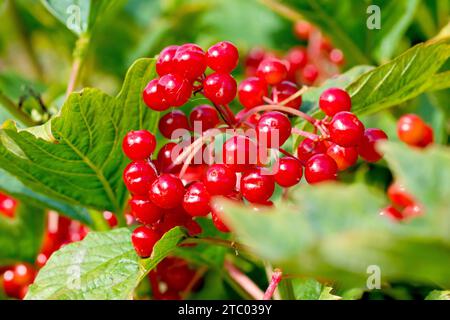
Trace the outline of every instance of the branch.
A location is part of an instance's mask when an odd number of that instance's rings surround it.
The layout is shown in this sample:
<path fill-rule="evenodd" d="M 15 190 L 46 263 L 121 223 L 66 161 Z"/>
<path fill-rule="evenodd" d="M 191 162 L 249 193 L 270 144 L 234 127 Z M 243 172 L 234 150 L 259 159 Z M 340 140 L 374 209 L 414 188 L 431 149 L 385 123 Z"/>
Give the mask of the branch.
<path fill-rule="evenodd" d="M 10 99 L 2 92 L 0 90 L 0 104 L 4 106 L 4 107 L 13 117 L 17 119 L 25 125 L 28 126 L 33 126 L 37 124 L 34 120 L 32 120 L 30 116 L 21 109 Z"/>

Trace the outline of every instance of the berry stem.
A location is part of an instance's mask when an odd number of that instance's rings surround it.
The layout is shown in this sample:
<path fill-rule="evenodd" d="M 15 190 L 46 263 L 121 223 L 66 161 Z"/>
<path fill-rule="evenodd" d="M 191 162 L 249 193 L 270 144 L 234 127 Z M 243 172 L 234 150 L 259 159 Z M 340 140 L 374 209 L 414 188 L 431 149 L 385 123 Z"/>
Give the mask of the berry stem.
<path fill-rule="evenodd" d="M 195 237 L 191 237 L 183 241 L 184 244 L 188 244 L 195 243 L 195 244 L 200 243 L 216 245 L 234 249 L 237 253 L 241 251 L 247 253 L 251 253 L 251 251 L 249 247 L 239 243 L 232 241 L 208 237 L 199 238 Z"/>
<path fill-rule="evenodd" d="M 75 46 L 73 53 L 74 58 L 67 88 L 66 92 L 66 96 L 70 95 L 74 90 L 79 80 L 81 73 L 82 66 L 87 53 L 90 41 L 90 37 L 88 33 L 83 33 L 78 39 Z"/>
<path fill-rule="evenodd" d="M 236 119 L 234 114 L 230 108 L 228 104 L 223 105 L 224 108 L 230 121 L 233 126 L 236 124 Z"/>
<path fill-rule="evenodd" d="M 294 94 L 293 94 L 281 102 L 279 104 L 283 106 L 286 106 L 289 102 L 293 101 L 302 95 L 309 89 L 308 86 L 303 86 Z"/>
<path fill-rule="evenodd" d="M 248 277 L 238 269 L 230 262 L 229 261 L 225 261 L 224 266 L 225 268 L 228 272 L 231 278 L 250 294 L 255 300 L 259 300 L 263 299 L 264 295 L 264 294 L 258 286 Z"/>
<path fill-rule="evenodd" d="M 186 299 L 192 290 L 195 286 L 201 279 L 208 269 L 206 266 L 203 266 L 198 269 L 186 288 L 181 294 L 182 299 Z"/>
<path fill-rule="evenodd" d="M 293 127 L 291 130 L 292 133 L 298 135 L 308 138 L 314 141 L 318 141 L 322 138 L 319 135 L 312 133 L 301 130 L 297 128 Z"/>
<path fill-rule="evenodd" d="M 282 271 L 279 269 L 275 269 L 272 275 L 271 280 L 267 289 L 266 292 L 265 292 L 262 300 L 270 300 L 274 294 L 276 289 L 282 278 Z"/>
<path fill-rule="evenodd" d="M 313 125 L 316 126 L 318 125 L 319 121 L 307 114 L 298 110 L 281 105 L 263 105 L 251 109 L 249 110 L 245 113 L 237 124 L 239 125 L 240 124 L 246 120 L 252 115 L 259 112 L 270 111 L 279 111 L 292 114 L 293 115 L 300 117 L 309 122 Z"/>

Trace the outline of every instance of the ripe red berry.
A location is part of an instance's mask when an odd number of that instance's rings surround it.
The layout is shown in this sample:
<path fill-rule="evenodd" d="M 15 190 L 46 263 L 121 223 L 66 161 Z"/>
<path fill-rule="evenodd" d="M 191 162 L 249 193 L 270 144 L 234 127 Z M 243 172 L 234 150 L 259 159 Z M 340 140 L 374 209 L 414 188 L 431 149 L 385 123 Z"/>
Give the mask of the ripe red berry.
<path fill-rule="evenodd" d="M 220 217 L 223 211 L 223 207 L 218 207 L 218 206 L 214 204 L 212 207 L 212 211 L 211 215 L 213 223 L 218 230 L 224 233 L 226 233 L 230 232 L 230 230 L 228 226 L 224 223 Z"/>
<path fill-rule="evenodd" d="M 223 164 L 214 164 L 208 168 L 204 175 L 203 182 L 206 187 L 208 191 L 211 195 L 227 195 L 233 192 L 235 188 L 237 179 L 235 171 L 229 167 Z"/>
<path fill-rule="evenodd" d="M 324 91 L 321 95 L 319 101 L 319 105 L 321 110 L 327 115 L 333 117 L 337 113 L 343 111 L 350 111 L 352 106 L 351 99 L 348 93 L 344 90 L 337 88 L 331 88 Z"/>
<path fill-rule="evenodd" d="M 130 193 L 138 195 L 146 195 L 148 191 L 150 186 L 156 178 L 156 173 L 153 167 L 149 163 L 148 161 L 137 161 L 129 164 L 125 169 L 123 173 L 123 179 L 126 186 Z"/>
<path fill-rule="evenodd" d="M 434 135 L 433 130 L 430 126 L 426 125 L 424 135 L 422 140 L 417 146 L 421 148 L 424 148 L 433 143 L 434 139 Z"/>
<path fill-rule="evenodd" d="M 154 151 L 156 146 L 156 140 L 153 134 L 146 130 L 139 130 L 135 131 L 131 131 L 127 133 L 123 140 L 122 148 L 126 156 L 132 160 L 136 161 L 139 160 L 144 160 L 150 157 Z"/>
<path fill-rule="evenodd" d="M 22 299 L 24 296 L 22 290 L 33 282 L 36 275 L 36 271 L 33 267 L 25 263 L 21 263 L 16 265 L 11 269 L 6 271 L 3 275 L 3 288 L 5 293 L 10 297 L 18 299 Z"/>
<path fill-rule="evenodd" d="M 230 167 L 233 171 L 237 172 L 241 172 L 257 164 L 258 154 L 258 149 L 256 143 L 248 137 L 241 135 L 236 135 L 229 139 L 223 144 L 222 153 L 222 162 Z"/>
<path fill-rule="evenodd" d="M 190 269 L 185 262 L 181 264 L 178 260 L 176 263 L 169 267 L 163 272 L 159 273 L 161 277 L 161 280 L 165 282 L 168 287 L 169 292 L 173 290 L 174 291 L 182 291 L 186 289 L 192 280 L 195 275 L 195 271 Z"/>
<path fill-rule="evenodd" d="M 184 191 L 184 187 L 181 180 L 176 176 L 172 174 L 161 174 L 152 184 L 149 193 L 150 200 L 159 207 L 164 209 L 168 209 L 175 208 L 180 205 L 183 199 Z"/>
<path fill-rule="evenodd" d="M 155 231 L 145 226 L 140 226 L 134 230 L 131 237 L 132 243 L 137 253 L 141 258 L 145 258 L 150 257 L 153 251 L 154 246 L 160 238 L 160 234 Z"/>
<path fill-rule="evenodd" d="M 143 99 L 146 105 L 150 108 L 156 111 L 162 111 L 168 109 L 170 106 L 166 100 L 165 101 L 164 93 L 162 89 L 158 84 L 159 80 L 157 79 L 153 79 L 148 83 L 143 92 Z"/>
<path fill-rule="evenodd" d="M 302 80 L 307 84 L 313 84 L 318 79 L 319 75 L 319 71 L 317 67 L 315 65 L 311 64 L 307 64 L 302 71 Z"/>
<path fill-rule="evenodd" d="M 345 58 L 343 53 L 342 50 L 338 49 L 332 49 L 329 55 L 329 58 L 331 62 L 339 66 L 345 64 Z"/>
<path fill-rule="evenodd" d="M 191 112 L 189 117 L 191 126 L 196 133 L 201 133 L 197 132 L 197 128 L 200 128 L 201 123 L 201 132 L 208 130 L 217 126 L 220 122 L 219 116 L 217 110 L 213 107 L 209 105 L 201 105 L 194 107 Z M 194 124 L 197 122 L 197 125 Z"/>
<path fill-rule="evenodd" d="M 192 86 L 186 79 L 179 75 L 173 74 L 166 74 L 159 79 L 158 84 L 158 91 L 160 90 L 165 100 L 170 106 L 174 106 L 176 107 L 181 106 L 187 102 L 188 102 L 193 90 Z"/>
<path fill-rule="evenodd" d="M 387 193 L 387 194 L 392 203 L 403 208 L 406 207 L 411 206 L 415 206 L 416 202 L 412 195 L 409 194 L 403 185 L 397 182 L 394 183 L 389 186 Z"/>
<path fill-rule="evenodd" d="M 303 165 L 305 165 L 309 159 L 313 156 L 317 154 L 324 153 L 326 153 L 327 149 L 326 145 L 321 141 L 316 142 L 308 138 L 305 138 L 299 145 L 297 149 L 297 155 L 298 159 L 302 162 Z"/>
<path fill-rule="evenodd" d="M 414 205 L 408 206 L 405 208 L 404 209 L 402 212 L 403 217 L 406 219 L 414 218 L 420 216 L 424 213 L 423 210 L 422 206 L 415 204 Z"/>
<path fill-rule="evenodd" d="M 299 20 L 301 21 L 297 21 L 294 25 L 294 34 L 301 40 L 308 40 L 310 36 L 314 29 L 314 26 L 308 22 L 304 20 Z"/>
<path fill-rule="evenodd" d="M 291 134 L 291 124 L 289 120 L 283 113 L 274 111 L 264 113 L 258 122 L 256 129 L 258 140 L 259 145 L 270 147 L 281 147 L 287 140 Z"/>
<path fill-rule="evenodd" d="M 258 68 L 259 64 L 263 61 L 267 54 L 265 50 L 263 48 L 259 47 L 253 47 L 248 53 L 245 62 L 246 67 L 250 67 L 255 69 Z"/>
<path fill-rule="evenodd" d="M 380 160 L 383 156 L 375 149 L 377 141 L 383 140 L 387 140 L 388 138 L 385 132 L 380 129 L 374 128 L 369 128 L 365 130 L 364 136 L 361 142 L 358 146 L 358 152 L 360 156 L 364 159 L 369 162 L 376 162 Z"/>
<path fill-rule="evenodd" d="M 358 153 L 355 147 L 343 147 L 336 144 L 332 144 L 332 145 L 328 147 L 326 154 L 332 158 L 336 162 L 339 171 L 343 171 L 352 166 L 357 162 L 358 157 Z"/>
<path fill-rule="evenodd" d="M 269 85 L 274 85 L 279 83 L 286 79 L 288 72 L 287 67 L 285 62 L 275 58 L 265 58 L 260 64 L 257 70 L 257 75 L 262 79 Z"/>
<path fill-rule="evenodd" d="M 293 186 L 299 183 L 302 177 L 303 173 L 303 169 L 301 164 L 299 160 L 292 157 L 284 157 L 280 159 L 276 165 L 277 171 L 274 176 L 276 183 L 282 187 L 288 188 Z"/>
<path fill-rule="evenodd" d="M 275 104 L 277 104 L 281 103 L 293 95 L 299 90 L 296 84 L 289 81 L 284 81 L 279 84 L 273 87 L 272 92 L 272 99 Z M 294 109 L 299 110 L 301 106 L 302 102 L 302 97 L 300 96 L 295 99 L 287 103 L 286 106 Z"/>
<path fill-rule="evenodd" d="M 159 121 L 158 127 L 160 132 L 165 138 L 172 139 L 176 139 L 183 135 L 183 134 L 172 136 L 175 130 L 180 129 L 189 130 L 189 125 L 188 120 L 185 114 L 180 110 L 173 110 L 162 117 Z"/>
<path fill-rule="evenodd" d="M 179 47 L 175 45 L 171 45 L 163 49 L 160 53 L 156 63 L 156 70 L 159 76 L 162 76 L 171 73 L 175 70 L 174 61 L 175 54 L 177 50 Z"/>
<path fill-rule="evenodd" d="M 388 207 L 384 208 L 380 211 L 380 215 L 383 216 L 385 216 L 395 221 L 400 221 L 404 219 L 403 213 L 399 211 L 399 210 L 392 206 L 386 206 Z"/>
<path fill-rule="evenodd" d="M 266 83 L 261 79 L 257 77 L 249 77 L 241 82 L 239 86 L 238 91 L 239 100 L 244 107 L 248 109 L 258 106 L 265 104 L 263 98 L 268 95 L 268 88 Z"/>
<path fill-rule="evenodd" d="M 426 129 L 426 125 L 424 121 L 418 116 L 414 114 L 408 114 L 403 116 L 398 120 L 397 127 L 397 132 L 399 139 L 405 143 L 410 145 L 415 146 L 419 145 L 422 141 L 424 137 Z"/>
<path fill-rule="evenodd" d="M 206 69 L 206 56 L 203 50 L 197 45 L 188 43 L 178 47 L 174 57 L 174 72 L 176 72 L 182 76 L 190 80 L 195 80 L 203 74 Z"/>
<path fill-rule="evenodd" d="M 238 63 L 239 57 L 238 50 L 235 45 L 230 42 L 226 41 L 222 41 L 210 47 L 207 52 L 207 65 L 213 70 L 217 72 L 221 72 L 228 73 L 232 72 L 236 67 Z"/>
<path fill-rule="evenodd" d="M 338 168 L 336 162 L 329 156 L 325 154 L 317 154 L 309 159 L 305 167 L 305 178 L 309 184 L 314 184 L 326 181 L 336 180 Z"/>
<path fill-rule="evenodd" d="M 237 90 L 237 85 L 235 79 L 230 75 L 226 73 L 214 73 L 206 77 L 203 84 L 204 88 L 204 93 L 205 97 L 212 101 L 215 105 L 225 105 L 231 102 L 235 98 Z"/>
<path fill-rule="evenodd" d="M 150 225 L 155 223 L 162 218 L 163 211 L 149 200 L 146 196 L 133 196 L 129 202 L 131 209 L 131 213 L 136 219 L 138 221 L 143 224 Z"/>
<path fill-rule="evenodd" d="M 259 168 L 256 168 L 243 173 L 240 183 L 240 189 L 243 195 L 249 202 L 256 203 L 263 203 L 267 202 L 272 195 L 275 189 L 275 178 L 271 175 L 263 174 Z"/>
<path fill-rule="evenodd" d="M 114 213 L 113 213 L 109 211 L 103 211 L 103 217 L 110 227 L 113 228 L 117 226 L 118 225 L 118 221 L 117 218 Z M 44 265 L 46 261 L 45 259 L 44 263 Z"/>
<path fill-rule="evenodd" d="M 358 145 L 361 141 L 364 136 L 364 126 L 358 118 L 353 114 L 349 112 L 344 111 L 336 114 L 333 118 L 329 126 L 330 139 L 335 143 L 341 146 L 346 147 L 353 147 Z"/>
<path fill-rule="evenodd" d="M 295 81 L 296 79 L 295 75 L 297 71 L 298 71 L 306 66 L 308 59 L 307 52 L 305 48 L 301 47 L 294 47 L 288 51 L 286 55 L 286 59 L 289 63 L 289 75 L 294 78 L 291 79 Z"/>
<path fill-rule="evenodd" d="M 183 150 L 176 142 L 170 142 L 166 144 L 159 150 L 157 158 L 157 167 L 160 172 L 167 173 L 172 173 L 177 172 L 182 168 L 182 164 L 173 165 L 175 160 L 180 154 Z"/>
<path fill-rule="evenodd" d="M 185 211 L 189 214 L 194 217 L 199 216 L 205 216 L 210 213 L 211 209 L 209 204 L 211 199 L 211 197 L 205 186 L 202 182 L 196 182 L 188 187 L 184 196 L 183 203 L 183 207 Z"/>
<path fill-rule="evenodd" d="M 5 194 L 1 193 L 0 194 L 0 214 L 2 214 L 6 216 L 11 218 L 14 217 L 17 205 L 17 201 L 13 198 Z"/>

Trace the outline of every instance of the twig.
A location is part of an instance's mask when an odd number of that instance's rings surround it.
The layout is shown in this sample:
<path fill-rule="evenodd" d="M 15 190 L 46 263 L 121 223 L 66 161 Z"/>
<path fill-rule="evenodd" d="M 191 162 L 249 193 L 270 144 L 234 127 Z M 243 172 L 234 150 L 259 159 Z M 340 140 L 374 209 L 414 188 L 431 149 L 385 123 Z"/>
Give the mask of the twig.
<path fill-rule="evenodd" d="M 297 128 L 293 128 L 292 127 L 291 132 L 297 135 L 299 135 L 310 139 L 314 141 L 319 141 L 321 137 L 316 134 L 304 131 Z"/>
<path fill-rule="evenodd" d="M 250 294 L 254 299 L 259 300 L 263 299 L 264 295 L 263 291 L 248 277 L 238 269 L 230 262 L 229 261 L 225 261 L 224 266 L 225 268 L 228 272 L 231 278 Z"/>
<path fill-rule="evenodd" d="M 301 14 L 294 10 L 282 4 L 278 1 L 272 0 L 260 0 L 260 2 L 275 12 L 289 20 L 295 22 L 299 20 L 303 20 L 303 16 Z"/>
<path fill-rule="evenodd" d="M 279 269 L 275 269 L 272 275 L 271 280 L 267 289 L 266 292 L 265 292 L 262 300 L 270 300 L 274 294 L 276 289 L 282 278 L 282 271 Z"/>
<path fill-rule="evenodd" d="M 33 126 L 37 124 L 34 120 L 32 120 L 30 116 L 21 109 L 10 99 L 2 92 L 0 90 L 0 104 L 2 104 L 8 111 L 12 116 L 21 121 L 24 125 L 29 126 Z"/>
<path fill-rule="evenodd" d="M 77 40 L 73 54 L 74 59 L 72 65 L 71 71 L 67 88 L 66 92 L 66 96 L 70 95 L 75 89 L 80 77 L 81 73 L 82 66 L 87 53 L 90 41 L 90 37 L 88 33 L 83 33 Z"/>

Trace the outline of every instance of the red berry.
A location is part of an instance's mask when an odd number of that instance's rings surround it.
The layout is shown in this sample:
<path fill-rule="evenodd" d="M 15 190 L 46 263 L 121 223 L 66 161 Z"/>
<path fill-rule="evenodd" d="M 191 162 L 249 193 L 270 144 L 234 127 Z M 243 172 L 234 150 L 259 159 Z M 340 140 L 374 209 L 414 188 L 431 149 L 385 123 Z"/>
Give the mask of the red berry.
<path fill-rule="evenodd" d="M 223 164 L 214 164 L 208 168 L 208 169 L 205 173 L 203 180 L 204 184 L 211 195 L 227 195 L 233 192 L 235 188 L 237 179 L 235 171 L 229 167 Z"/>
<path fill-rule="evenodd" d="M 17 205 L 17 201 L 13 198 L 5 194 L 1 193 L 0 194 L 0 214 L 2 214 L 6 216 L 11 218 L 14 217 Z"/>
<path fill-rule="evenodd" d="M 256 143 L 248 137 L 241 135 L 236 135 L 226 141 L 223 146 L 222 151 L 222 157 L 223 163 L 227 165 L 236 172 L 241 172 L 257 164 L 258 154 L 258 149 Z"/>
<path fill-rule="evenodd" d="M 160 238 L 160 234 L 155 231 L 145 226 L 140 226 L 134 230 L 131 237 L 132 243 L 137 253 L 141 258 L 145 258 L 150 257 L 153 251 L 154 246 Z"/>
<path fill-rule="evenodd" d="M 204 93 L 205 97 L 212 101 L 215 105 L 225 105 L 231 102 L 235 98 L 237 90 L 237 85 L 235 79 L 230 75 L 226 73 L 214 73 L 206 77 L 203 84 L 204 88 Z"/>
<path fill-rule="evenodd" d="M 156 70 L 159 76 L 162 76 L 171 73 L 175 70 L 174 61 L 175 54 L 177 50 L 179 47 L 175 45 L 171 45 L 163 49 L 160 53 L 156 63 Z"/>
<path fill-rule="evenodd" d="M 156 146 L 156 140 L 153 134 L 146 130 L 140 130 L 136 131 L 131 131 L 127 133 L 123 140 L 122 148 L 126 156 L 132 160 L 136 161 L 139 160 L 144 160 L 150 157 L 154 151 Z"/>
<path fill-rule="evenodd" d="M 362 140 L 365 131 L 364 126 L 358 118 L 353 114 L 349 112 L 344 111 L 336 114 L 333 118 L 329 126 L 330 139 L 335 143 L 341 146 L 346 147 L 353 147 L 358 145 Z"/>
<path fill-rule="evenodd" d="M 248 67 L 254 68 L 256 70 L 261 62 L 263 61 L 266 56 L 266 52 L 263 48 L 257 47 L 253 47 L 248 53 L 245 61 L 245 65 Z"/>
<path fill-rule="evenodd" d="M 326 153 L 327 149 L 326 145 L 321 141 L 316 142 L 308 138 L 305 138 L 299 145 L 297 149 L 297 156 L 304 166 L 308 160 L 313 156 L 317 154 L 324 153 Z"/>
<path fill-rule="evenodd" d="M 268 95 L 268 88 L 266 83 L 261 79 L 257 77 L 249 77 L 240 83 L 238 91 L 239 100 L 244 107 L 248 109 L 258 106 L 265 104 L 263 98 Z"/>
<path fill-rule="evenodd" d="M 189 269 L 185 262 L 184 264 L 179 263 L 172 266 L 169 266 L 165 272 L 160 273 L 161 280 L 165 282 L 168 287 L 169 292 L 173 290 L 174 291 L 182 291 L 186 289 L 192 280 L 195 275 L 196 271 Z"/>
<path fill-rule="evenodd" d="M 279 83 L 286 79 L 288 71 L 286 65 L 286 63 L 278 59 L 274 58 L 267 58 L 261 62 L 257 70 L 257 75 L 262 79 L 269 85 L 274 85 Z"/>
<path fill-rule="evenodd" d="M 422 141 L 416 146 L 423 148 L 424 148 L 433 143 L 434 139 L 434 135 L 433 130 L 430 126 L 426 125 L 424 135 Z"/>
<path fill-rule="evenodd" d="M 190 80 L 195 80 L 203 74 L 206 69 L 206 56 L 204 52 L 198 45 L 192 44 L 185 44 L 177 48 L 174 58 L 174 72 L 176 72 L 182 76 Z"/>
<path fill-rule="evenodd" d="M 245 122 L 250 124 L 250 127 L 256 126 L 260 118 L 260 116 L 258 113 L 254 113 L 247 117 L 245 119 Z M 236 120 L 239 122 L 240 122 L 244 121 L 244 116 L 246 116 L 248 110 L 246 109 L 242 109 L 242 110 L 238 112 L 235 116 Z"/>
<path fill-rule="evenodd" d="M 403 210 L 402 215 L 406 218 L 414 218 L 422 215 L 423 213 L 423 209 L 420 205 L 414 204 L 415 205 L 408 206 Z"/>
<path fill-rule="evenodd" d="M 182 168 L 182 164 L 173 165 L 175 160 L 180 154 L 183 150 L 176 142 L 170 142 L 166 144 L 159 150 L 157 158 L 157 165 L 159 172 L 170 173 L 178 172 Z"/>
<path fill-rule="evenodd" d="M 123 173 L 123 179 L 126 186 L 129 191 L 133 194 L 142 195 L 146 195 L 151 185 L 156 178 L 156 173 L 153 167 L 146 161 L 137 161 L 129 164 L 125 169 Z"/>
<path fill-rule="evenodd" d="M 108 211 L 103 211 L 103 217 L 110 227 L 113 228 L 117 226 L 118 225 L 118 221 L 116 216 L 112 212 Z"/>
<path fill-rule="evenodd" d="M 183 203 L 183 207 L 185 211 L 189 214 L 194 217 L 199 216 L 205 216 L 210 213 L 211 209 L 209 204 L 211 197 L 205 186 L 202 182 L 196 182 L 188 187 L 184 196 Z"/>
<path fill-rule="evenodd" d="M 258 122 L 256 129 L 257 134 L 258 138 L 258 143 L 263 146 L 272 147 L 281 147 L 291 135 L 291 124 L 289 120 L 283 113 L 274 111 L 264 113 Z"/>
<path fill-rule="evenodd" d="M 404 219 L 404 217 L 402 213 L 394 207 L 392 206 L 387 206 L 387 207 L 381 210 L 380 215 L 385 216 L 395 221 L 400 221 Z"/>
<path fill-rule="evenodd" d="M 181 180 L 176 176 L 172 174 L 161 174 L 152 184 L 149 193 L 150 200 L 159 207 L 164 209 L 168 209 L 175 208 L 181 204 L 183 198 L 184 192 L 184 187 Z"/>
<path fill-rule="evenodd" d="M 199 105 L 194 108 L 191 112 L 189 117 L 191 126 L 196 133 L 200 133 L 210 129 L 216 127 L 220 122 L 219 116 L 217 110 L 213 107 L 209 105 Z M 200 128 L 201 123 L 201 132 L 197 132 L 197 128 Z M 196 127 L 195 123 L 198 122 Z"/>
<path fill-rule="evenodd" d="M 296 79 L 295 74 L 297 71 L 305 67 L 307 63 L 308 60 L 307 53 L 306 49 L 302 47 L 294 47 L 287 52 L 286 59 L 289 63 L 289 74 L 292 76 L 294 81 Z"/>
<path fill-rule="evenodd" d="M 223 207 L 219 207 L 222 209 L 217 208 L 217 204 L 212 207 L 212 215 L 211 213 L 213 223 L 218 230 L 224 233 L 226 233 L 230 232 L 230 230 L 228 226 L 224 223 L 220 217 L 220 216 L 223 211 Z"/>
<path fill-rule="evenodd" d="M 306 21 L 302 20 L 298 21 L 297 21 L 294 26 L 294 34 L 301 40 L 308 40 L 310 36 L 310 35 L 314 30 L 314 26 L 310 23 Z"/>
<path fill-rule="evenodd" d="M 343 53 L 342 50 L 338 49 L 332 49 L 329 55 L 329 58 L 331 62 L 339 66 L 345 64 L 345 58 Z"/>
<path fill-rule="evenodd" d="M 150 225 L 155 223 L 160 220 L 163 214 L 162 210 L 150 201 L 147 197 L 143 196 L 133 196 L 129 202 L 131 209 L 131 214 L 135 217 L 137 221 L 143 224 Z"/>
<path fill-rule="evenodd" d="M 418 116 L 414 114 L 408 114 L 403 116 L 398 120 L 397 127 L 397 133 L 400 140 L 407 144 L 414 146 L 418 146 L 422 141 L 425 135 L 426 130 L 426 125 L 424 121 Z"/>
<path fill-rule="evenodd" d="M 241 179 L 240 184 L 240 189 L 243 195 L 249 202 L 256 203 L 265 203 L 272 195 L 275 189 L 275 178 L 271 175 L 263 174 L 259 168 L 244 172 Z"/>
<path fill-rule="evenodd" d="M 296 84 L 289 81 L 284 81 L 279 84 L 273 87 L 272 92 L 272 99 L 275 104 L 277 104 L 281 103 L 293 95 L 299 90 Z M 287 103 L 286 106 L 294 109 L 299 110 L 301 106 L 302 102 L 302 97 L 300 96 L 295 99 Z"/>
<path fill-rule="evenodd" d="M 338 168 L 336 162 L 329 156 L 325 154 L 317 154 L 309 159 L 305 167 L 305 177 L 308 183 L 313 184 L 319 183 L 325 181 L 336 180 Z"/>
<path fill-rule="evenodd" d="M 192 86 L 186 79 L 179 75 L 173 74 L 166 74 L 159 79 L 158 84 L 158 91 L 160 91 L 164 98 L 170 106 L 174 106 L 176 107 L 181 106 L 187 102 L 188 102 L 193 90 Z"/>
<path fill-rule="evenodd" d="M 213 71 L 220 72 L 229 73 L 235 69 L 238 63 L 239 57 L 238 49 L 230 42 L 226 41 L 222 41 L 210 47 L 207 52 L 207 64 Z"/>
<path fill-rule="evenodd" d="M 377 141 L 383 140 L 387 140 L 388 138 L 385 132 L 380 129 L 374 128 L 369 128 L 365 130 L 364 136 L 361 142 L 358 146 L 358 152 L 360 156 L 364 159 L 369 162 L 376 162 L 380 160 L 383 156 L 375 149 Z"/>
<path fill-rule="evenodd" d="M 319 105 L 321 110 L 327 115 L 333 117 L 337 113 L 343 111 L 350 111 L 352 106 L 351 99 L 348 93 L 342 89 L 336 88 L 331 88 L 324 91 L 321 95 L 319 101 Z"/>
<path fill-rule="evenodd" d="M 317 79 L 319 75 L 319 71 L 317 67 L 315 65 L 311 64 L 307 64 L 302 71 L 302 77 L 303 81 L 307 84 L 313 84 Z"/>
<path fill-rule="evenodd" d="M 299 160 L 292 157 L 284 157 L 279 159 L 277 165 L 276 164 L 277 171 L 274 176 L 276 183 L 282 187 L 288 188 L 293 186 L 299 183 L 302 177 L 303 173 L 303 169 L 301 164 Z"/>
<path fill-rule="evenodd" d="M 355 147 L 343 147 L 336 144 L 332 144 L 327 150 L 326 154 L 332 158 L 336 162 L 339 171 L 343 171 L 352 166 L 357 162 L 358 157 L 358 153 Z"/>
<path fill-rule="evenodd" d="M 396 182 L 392 184 L 391 184 L 389 188 L 388 189 L 387 194 L 392 203 L 398 206 L 403 207 L 413 206 L 417 203 L 416 202 L 412 195 L 410 195 L 402 184 Z"/>
<path fill-rule="evenodd" d="M 146 105 L 150 108 L 156 111 L 162 111 L 168 109 L 170 106 L 166 100 L 165 101 L 164 93 L 162 89 L 158 84 L 159 80 L 157 79 L 153 79 L 148 83 L 143 92 L 143 99 Z"/>
<path fill-rule="evenodd" d="M 159 121 L 158 127 L 160 132 L 165 138 L 172 139 L 176 139 L 183 135 L 183 133 L 177 134 L 174 136 L 172 136 L 175 130 L 180 129 L 189 130 L 188 120 L 185 114 L 180 110 L 173 110 L 162 117 Z"/>
<path fill-rule="evenodd" d="M 22 299 L 23 295 L 22 288 L 26 287 L 32 283 L 36 275 L 36 270 L 31 266 L 27 264 L 21 263 L 16 265 L 10 270 L 6 271 L 3 275 L 3 284 L 4 292 L 9 296 L 18 299 Z"/>

